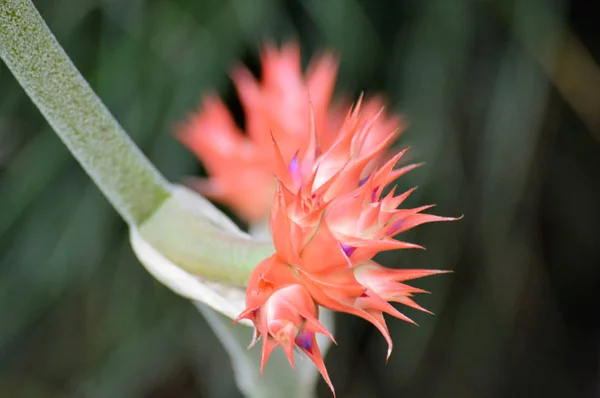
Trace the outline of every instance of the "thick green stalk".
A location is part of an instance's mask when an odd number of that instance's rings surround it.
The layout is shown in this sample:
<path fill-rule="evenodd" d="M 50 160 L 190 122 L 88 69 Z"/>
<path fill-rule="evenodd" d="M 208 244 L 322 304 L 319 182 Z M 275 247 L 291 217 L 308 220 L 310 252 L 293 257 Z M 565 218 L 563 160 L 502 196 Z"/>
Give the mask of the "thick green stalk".
<path fill-rule="evenodd" d="M 220 282 L 244 287 L 253 268 L 274 251 L 270 242 L 258 243 L 239 231 L 232 222 L 202 197 L 183 188 L 172 187 L 139 150 L 82 77 L 50 31 L 30 0 L 0 0 L 0 56 L 62 140 L 123 218 L 150 245 L 179 268 L 213 282 Z"/>
<path fill-rule="evenodd" d="M 0 56 L 59 136 L 120 214 L 131 225 L 139 225 L 150 217 L 170 195 L 169 184 L 134 144 L 78 71 L 50 31 L 30 0 L 0 0 Z"/>

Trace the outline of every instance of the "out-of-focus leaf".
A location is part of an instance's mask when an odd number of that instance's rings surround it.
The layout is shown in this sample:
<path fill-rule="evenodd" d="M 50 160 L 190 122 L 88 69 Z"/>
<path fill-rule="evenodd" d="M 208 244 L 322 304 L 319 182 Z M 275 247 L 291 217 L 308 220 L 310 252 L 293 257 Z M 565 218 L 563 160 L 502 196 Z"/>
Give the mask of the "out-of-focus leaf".
<path fill-rule="evenodd" d="M 42 397 L 47 398 L 67 398 L 69 395 L 50 385 L 43 384 L 36 380 L 31 378 L 11 378 L 7 379 L 0 379 L 0 396 L 5 397 L 32 398 L 38 398 Z"/>
<path fill-rule="evenodd" d="M 155 386 L 154 382 L 164 378 L 177 362 L 179 350 L 174 349 L 176 346 L 174 338 L 181 331 L 177 328 L 179 317 L 177 313 L 162 320 L 156 325 L 148 329 L 139 335 L 135 335 L 115 348 L 99 366 L 86 374 L 80 375 L 80 380 L 74 390 L 73 396 L 78 396 L 92 398 L 114 397 L 118 396 L 129 397 L 142 397 Z M 139 361 L 141 357 L 152 358 L 152 360 Z"/>
<path fill-rule="evenodd" d="M 32 138 L 19 152 L 12 160 L 9 168 L 0 177 L 0 185 L 3 196 L 2 200 L 3 208 L 0 212 L 0 236 L 9 229 L 23 212 L 56 177 L 56 176 L 72 159 L 56 135 L 49 131 L 45 131 Z"/>

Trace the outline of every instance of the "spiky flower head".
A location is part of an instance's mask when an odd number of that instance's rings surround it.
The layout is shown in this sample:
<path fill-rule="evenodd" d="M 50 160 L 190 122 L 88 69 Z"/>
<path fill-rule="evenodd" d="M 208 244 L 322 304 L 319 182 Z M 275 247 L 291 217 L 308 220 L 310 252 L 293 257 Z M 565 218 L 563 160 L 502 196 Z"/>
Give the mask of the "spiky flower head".
<path fill-rule="evenodd" d="M 246 113 L 248 136 L 242 134 L 221 102 L 212 98 L 206 101 L 203 109 L 188 125 L 181 137 L 204 161 L 211 178 L 202 185 L 203 192 L 227 202 L 249 221 L 261 220 L 270 210 L 270 229 L 276 252 L 257 266 L 252 273 L 246 292 L 246 308 L 237 319 L 249 319 L 256 326 L 252 345 L 262 338 L 262 369 L 275 346 L 281 346 L 293 366 L 293 349 L 304 352 L 315 364 L 330 387 L 334 391 L 315 337 L 319 333 L 334 339 L 318 320 L 319 307 L 360 316 L 375 325 L 388 342 L 388 357 L 393 349 L 384 314 L 415 323 L 390 303 L 399 303 L 426 312 L 412 297 L 424 291 L 404 283 L 410 280 L 444 272 L 439 270 L 400 270 L 387 268 L 372 260 L 377 253 L 388 250 L 422 248 L 415 244 L 394 239 L 398 235 L 421 224 L 455 219 L 422 213 L 432 207 L 400 208 L 414 189 L 398 194 L 394 187 L 387 193 L 386 189 L 394 180 L 420 165 L 416 164 L 395 168 L 405 151 L 390 156 L 390 147 L 403 129 L 401 118 L 386 116 L 378 100 L 358 101 L 342 118 L 337 108 L 330 107 L 336 64 L 330 55 L 314 60 L 305 79 L 301 77 L 298 47 L 286 46 L 280 52 L 268 46 L 263 54 L 263 81 L 260 85 L 246 70 L 240 69 L 233 75 Z"/>
<path fill-rule="evenodd" d="M 412 208 L 398 208 L 413 190 L 396 195 L 393 188 L 387 195 L 383 195 L 384 188 L 399 176 L 413 169 L 416 165 L 393 169 L 404 152 L 400 152 L 379 168 L 368 168 L 373 159 L 385 152 L 395 137 L 393 133 L 373 147 L 365 146 L 371 127 L 379 115 L 363 114 L 359 102 L 342 125 L 338 138 L 325 153 L 320 151 L 314 123 L 311 127 L 308 149 L 297 153 L 287 165 L 276 139 L 274 143 L 277 165 L 275 172 L 278 183 L 276 195 L 271 214 L 271 230 L 276 252 L 255 269 L 247 291 L 247 310 L 239 317 L 252 320 L 260 331 L 261 326 L 254 313 L 262 311 L 260 296 L 264 300 L 290 284 L 303 286 L 315 303 L 326 308 L 359 316 L 374 324 L 388 341 L 388 358 L 392 349 L 392 342 L 383 315 L 385 313 L 409 322 L 414 322 L 389 303 L 396 302 L 424 311 L 411 297 L 425 291 L 404 284 L 405 281 L 443 272 L 438 270 L 397 270 L 385 268 L 372 260 L 373 256 L 382 251 L 397 249 L 421 248 L 417 245 L 393 239 L 397 234 L 424 223 L 454 219 L 421 213 L 432 206 Z M 325 379 L 329 379 L 319 356 L 314 359 Z M 299 323 L 307 320 L 301 317 Z"/>

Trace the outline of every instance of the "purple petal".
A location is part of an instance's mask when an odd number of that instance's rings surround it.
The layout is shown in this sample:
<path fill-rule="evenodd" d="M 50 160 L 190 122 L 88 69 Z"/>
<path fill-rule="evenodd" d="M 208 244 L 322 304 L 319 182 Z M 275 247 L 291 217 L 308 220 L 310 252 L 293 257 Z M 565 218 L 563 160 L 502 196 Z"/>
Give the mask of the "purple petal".
<path fill-rule="evenodd" d="M 368 180 L 370 176 L 371 175 L 369 175 L 365 177 L 359 181 L 358 187 L 360 187 L 365 184 Z"/>
<path fill-rule="evenodd" d="M 291 161 L 289 166 L 288 168 L 293 179 L 298 185 L 302 185 L 302 178 L 298 157 L 298 152 L 296 152 L 296 153 Z"/>
<path fill-rule="evenodd" d="M 394 235 L 398 229 L 402 226 L 405 221 L 405 219 L 401 219 L 401 220 L 396 221 L 388 231 L 388 235 Z"/>
<path fill-rule="evenodd" d="M 312 354 L 313 346 L 313 339 L 314 333 L 310 331 L 306 330 L 301 330 L 297 335 L 295 339 L 295 343 L 300 347 L 309 352 Z"/>
<path fill-rule="evenodd" d="M 340 245 L 346 256 L 349 257 L 353 254 L 356 249 L 357 248 L 346 244 L 342 242 L 340 242 Z"/>
<path fill-rule="evenodd" d="M 372 197 L 371 201 L 374 202 L 378 201 L 377 200 L 377 195 L 379 188 L 380 187 L 377 187 L 372 190 Z"/>

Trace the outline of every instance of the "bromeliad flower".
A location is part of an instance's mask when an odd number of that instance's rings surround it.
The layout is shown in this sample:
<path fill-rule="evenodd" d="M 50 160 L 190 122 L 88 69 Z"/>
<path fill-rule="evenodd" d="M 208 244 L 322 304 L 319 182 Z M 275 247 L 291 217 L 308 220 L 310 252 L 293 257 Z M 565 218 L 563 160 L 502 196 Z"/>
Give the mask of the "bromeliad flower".
<path fill-rule="evenodd" d="M 293 351 L 297 347 L 306 354 L 315 364 L 332 390 L 333 386 L 328 375 L 316 338 L 316 333 L 321 333 L 333 340 L 333 337 L 318 320 L 318 306 L 307 289 L 299 282 L 292 269 L 275 254 L 258 266 L 253 273 L 250 281 L 246 299 L 247 309 L 240 314 L 237 320 L 248 319 L 255 324 L 255 334 L 249 348 L 253 346 L 259 338 L 263 339 L 261 363 L 261 374 L 272 351 L 277 345 L 281 346 L 293 368 L 294 366 Z"/>
<path fill-rule="evenodd" d="M 261 371 L 275 347 L 280 346 L 294 367 L 294 349 L 305 353 L 315 364 L 330 387 L 334 391 L 316 340 L 316 333 L 334 338 L 318 319 L 319 307 L 362 317 L 376 326 L 388 343 L 388 358 L 392 350 L 392 342 L 383 314 L 415 323 L 390 303 L 399 303 L 426 312 L 412 297 L 424 291 L 404 283 L 410 280 L 444 272 L 437 270 L 405 270 L 389 269 L 372 260 L 377 253 L 388 250 L 423 248 L 413 243 L 396 240 L 396 236 L 421 224 L 455 219 L 422 213 L 432 207 L 399 208 L 415 189 L 397 194 L 395 189 L 385 190 L 392 182 L 420 165 L 416 164 L 395 168 L 405 151 L 390 156 L 390 147 L 404 128 L 401 118 L 386 115 L 379 99 L 361 100 L 342 116 L 338 107 L 330 106 L 337 67 L 333 56 L 325 54 L 311 63 L 305 78 L 301 75 L 299 51 L 297 45 L 288 45 L 280 51 L 268 46 L 262 56 L 262 83 L 258 82 L 246 69 L 240 68 L 232 74 L 246 115 L 246 136 L 235 124 L 224 104 L 214 97 L 207 98 L 198 114 L 194 115 L 181 131 L 180 138 L 204 161 L 209 177 L 198 185 L 201 192 L 230 205 L 241 217 L 250 222 L 262 222 L 270 215 L 270 227 L 275 253 L 257 266 L 252 273 L 246 292 L 246 308 L 236 320 L 248 319 L 255 325 L 255 336 L 250 346 L 262 339 Z"/>
<path fill-rule="evenodd" d="M 400 303 L 419 310 L 427 311 L 411 299 L 413 295 L 425 291 L 404 284 L 405 281 L 444 272 L 437 270 L 397 270 L 385 268 L 372 260 L 373 256 L 382 251 L 397 249 L 421 248 L 417 245 L 392 239 L 398 234 L 421 224 L 455 219 L 421 213 L 432 206 L 403 209 L 397 209 L 413 190 L 397 195 L 394 189 L 384 196 L 383 189 L 399 176 L 413 169 L 416 165 L 393 169 L 404 152 L 399 153 L 379 168 L 369 169 L 372 160 L 387 149 L 395 137 L 393 131 L 376 145 L 369 147 L 365 144 L 378 115 L 362 113 L 360 101 L 343 123 L 338 136 L 327 151 L 320 153 L 316 125 L 312 123 L 308 139 L 309 144 L 303 151 L 298 151 L 286 166 L 283 153 L 275 139 L 276 167 L 274 171 L 278 179 L 276 198 L 272 209 L 270 226 L 276 253 L 258 266 L 254 271 L 247 290 L 247 308 L 238 319 L 250 319 L 255 325 L 259 336 L 263 337 L 263 367 L 273 346 L 278 342 L 288 354 L 292 340 L 303 350 L 302 343 L 295 340 L 303 328 L 298 325 L 311 324 L 310 332 L 328 334 L 316 321 L 315 311 L 306 311 L 316 304 L 332 310 L 349 313 L 364 318 L 376 326 L 388 342 L 388 358 L 392 349 L 392 342 L 384 318 L 384 313 L 409 322 L 414 322 L 389 303 Z M 295 314 L 293 332 L 282 340 L 264 318 L 270 307 L 277 307 L 280 300 L 288 311 Z M 311 345 L 311 357 L 332 389 L 331 383 L 318 350 Z M 286 296 L 285 300 L 277 297 L 291 286 L 302 287 L 303 296 Z"/>
<path fill-rule="evenodd" d="M 276 186 L 273 173 L 276 166 L 271 137 L 276 139 L 286 165 L 291 162 L 297 151 L 306 149 L 308 133 L 312 123 L 320 146 L 319 150 L 326 151 L 336 142 L 344 118 L 340 106 L 332 106 L 332 99 L 337 71 L 337 61 L 332 54 L 326 53 L 314 59 L 303 77 L 301 69 L 300 51 L 296 44 L 289 44 L 279 50 L 268 44 L 261 53 L 262 78 L 259 82 L 245 67 L 239 67 L 231 74 L 244 111 L 246 124 L 245 133 L 237 126 L 231 114 L 221 100 L 212 95 L 206 97 L 197 113 L 192 115 L 179 131 L 178 138 L 201 159 L 210 178 L 204 180 L 196 180 L 194 185 L 202 194 L 228 205 L 246 221 L 252 223 L 259 223 L 268 219 Z M 363 146 L 365 150 L 378 145 L 381 139 L 393 132 L 400 133 L 404 126 L 400 117 L 383 115 L 376 119 Z M 365 111 L 372 114 L 381 112 L 381 99 L 374 97 L 366 101 Z M 312 122 L 308 115 L 312 111 Z M 382 161 L 381 157 L 372 162 Z"/>

